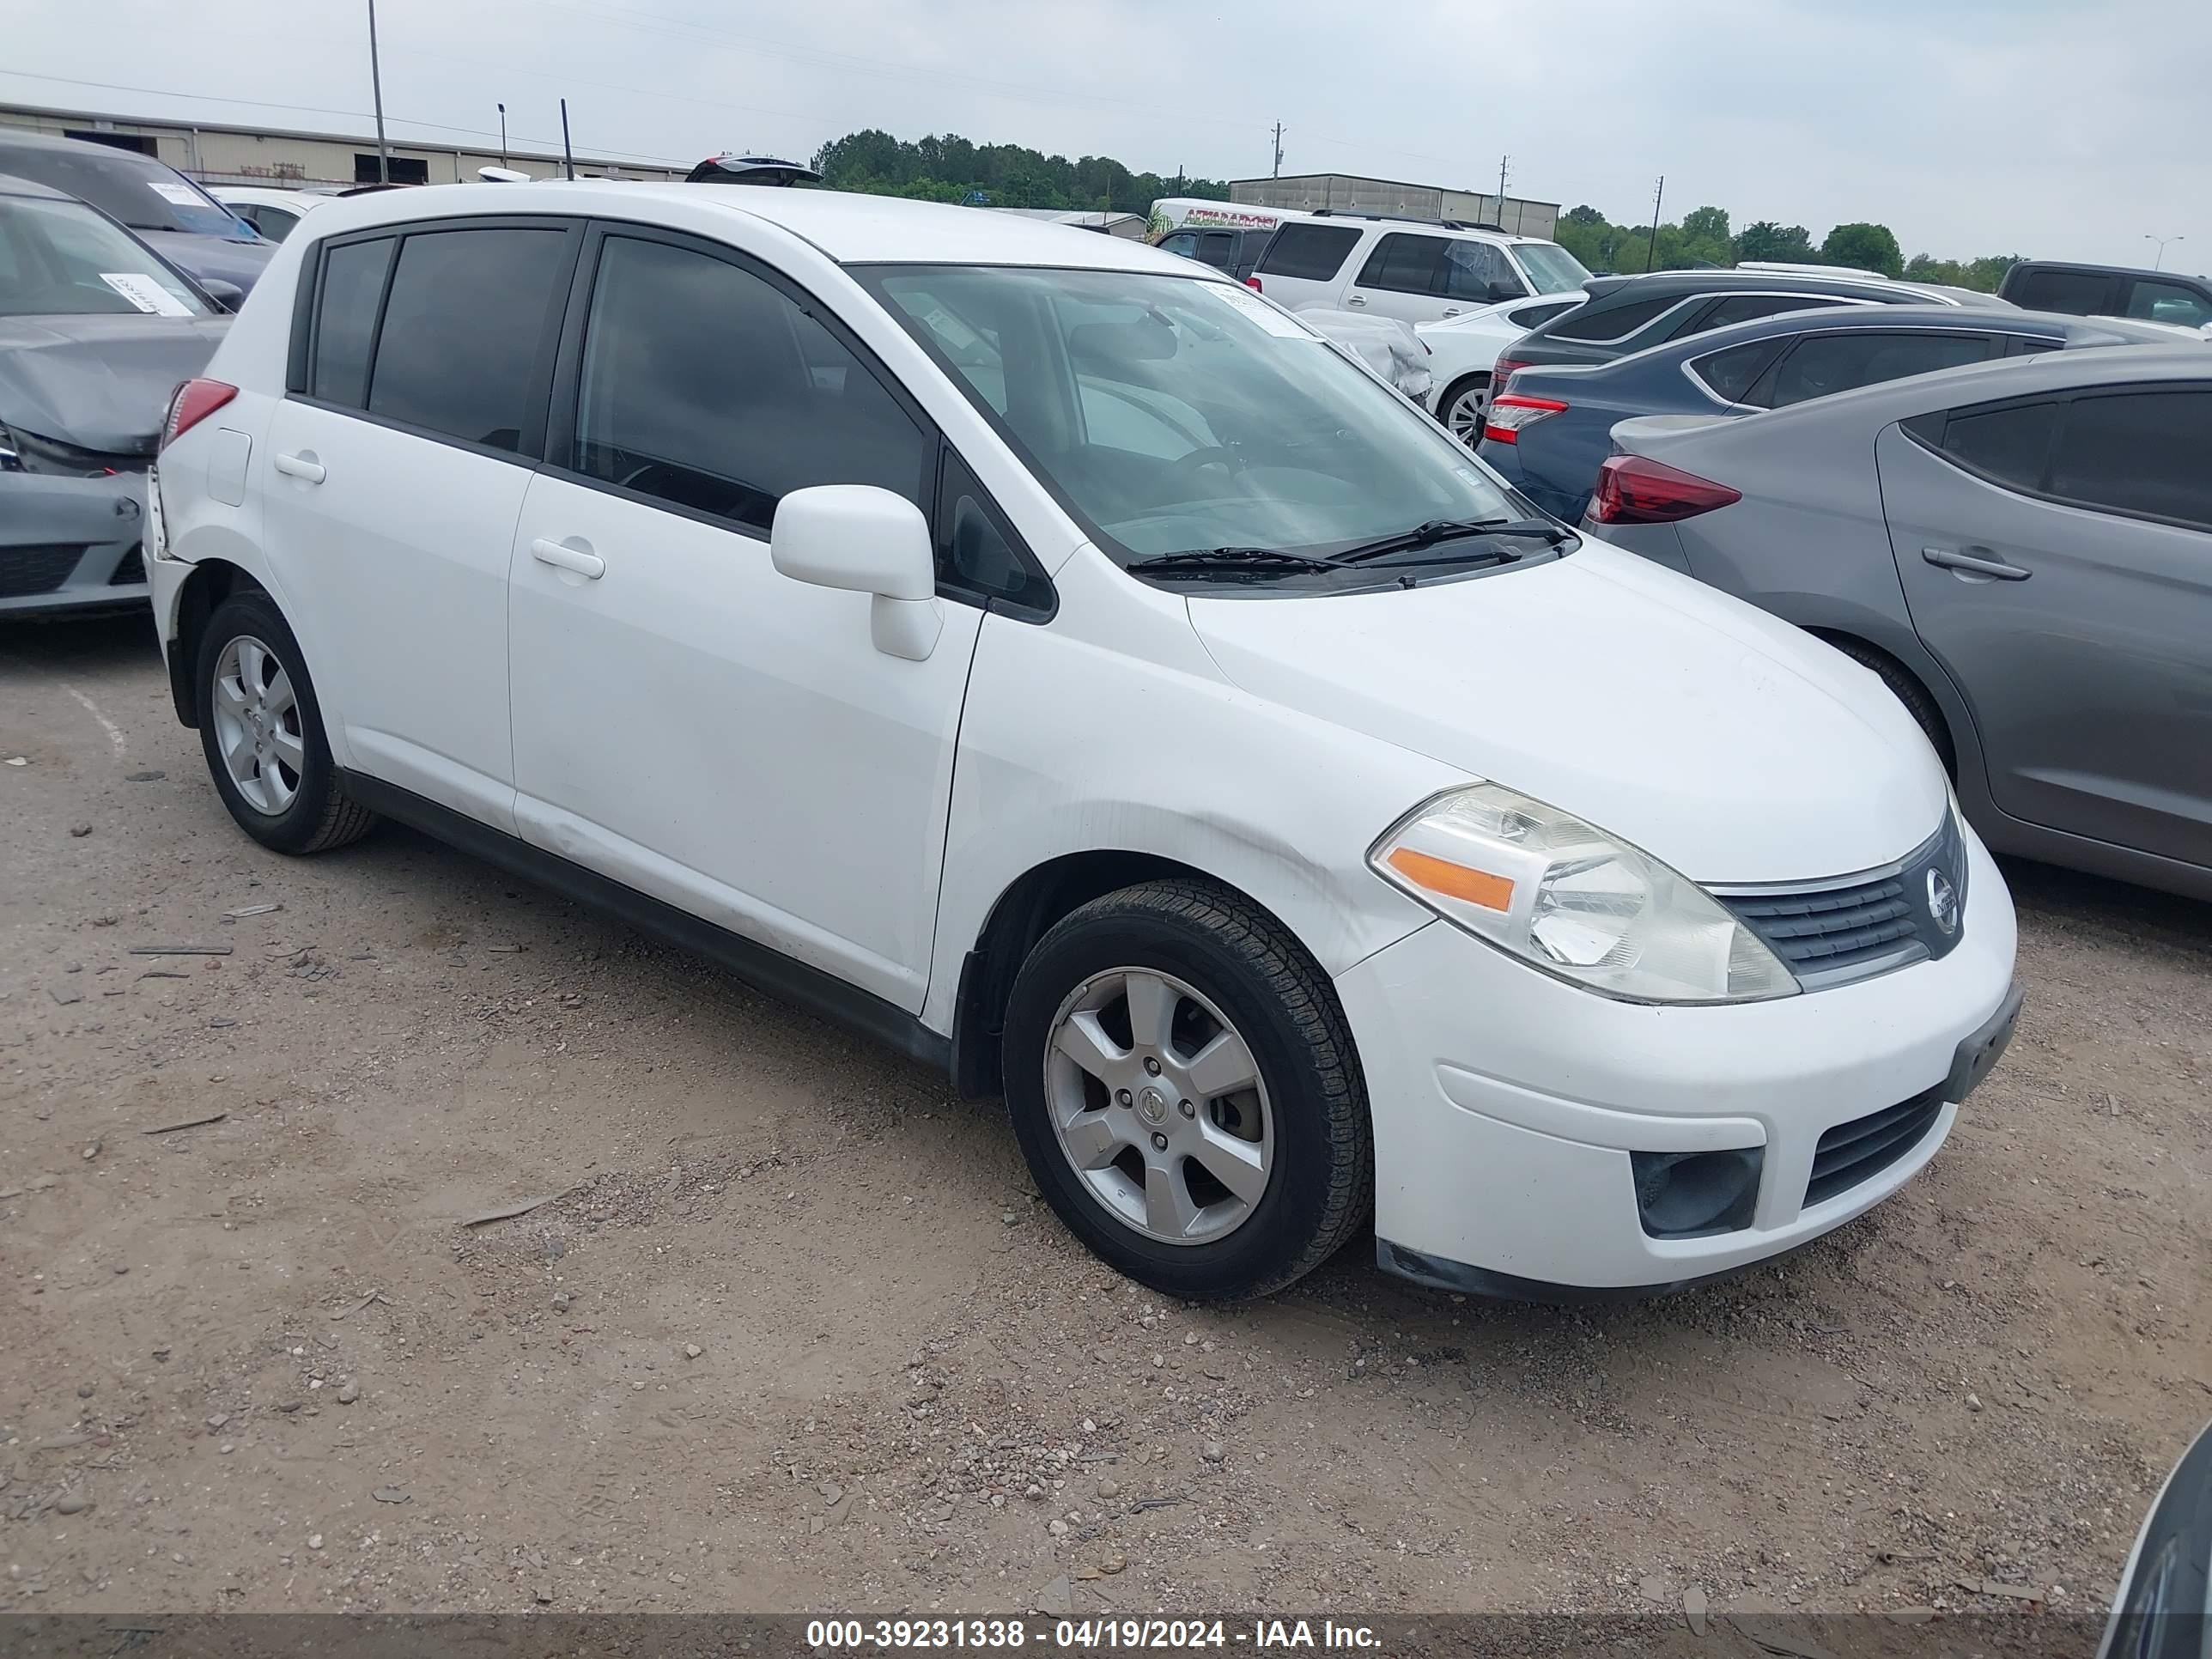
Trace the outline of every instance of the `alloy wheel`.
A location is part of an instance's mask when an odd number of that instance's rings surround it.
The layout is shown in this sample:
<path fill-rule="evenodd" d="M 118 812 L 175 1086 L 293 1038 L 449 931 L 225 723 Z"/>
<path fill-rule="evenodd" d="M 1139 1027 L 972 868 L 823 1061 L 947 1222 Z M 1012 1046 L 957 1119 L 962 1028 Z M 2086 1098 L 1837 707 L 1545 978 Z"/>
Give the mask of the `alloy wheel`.
<path fill-rule="evenodd" d="M 1483 437 L 1488 389 L 1486 385 L 1469 388 L 1453 399 L 1446 411 L 1445 423 L 1454 437 L 1471 447 L 1477 446 Z"/>
<path fill-rule="evenodd" d="M 212 713 L 218 750 L 240 797 L 257 811 L 270 817 L 279 817 L 290 808 L 300 790 L 305 753 L 298 701 L 290 678 L 277 655 L 260 639 L 241 635 L 228 642 L 217 659 L 213 684 Z"/>

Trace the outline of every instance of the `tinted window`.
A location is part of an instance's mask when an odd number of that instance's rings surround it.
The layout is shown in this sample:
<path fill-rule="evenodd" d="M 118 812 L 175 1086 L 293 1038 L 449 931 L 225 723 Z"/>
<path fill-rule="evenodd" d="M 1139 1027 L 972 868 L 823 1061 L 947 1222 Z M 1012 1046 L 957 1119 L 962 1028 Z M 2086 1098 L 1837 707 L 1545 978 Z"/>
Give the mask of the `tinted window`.
<path fill-rule="evenodd" d="M 87 144 L 57 148 L 0 145 L 0 172 L 40 182 L 91 204 L 132 229 L 185 232 L 246 239 L 252 234 L 234 214 L 173 169 L 149 157 L 105 146 Z"/>
<path fill-rule="evenodd" d="M 1683 298 L 1678 294 L 1605 306 L 1602 301 L 1590 301 L 1574 315 L 1562 319 L 1547 331 L 1550 338 L 1606 342 L 1619 339 L 1644 326 Z"/>
<path fill-rule="evenodd" d="M 2053 452 L 2048 489 L 2057 496 L 2119 511 L 2178 520 L 2212 528 L 2212 472 L 2204 464 L 2212 449 L 2212 390 L 2142 391 L 2077 398 L 2066 406 L 2063 436 Z"/>
<path fill-rule="evenodd" d="M 1743 403 L 1761 371 L 1776 352 L 1776 342 L 1761 340 L 1738 345 L 1693 360 L 1690 366 L 1695 374 L 1717 395 L 1729 402 Z"/>
<path fill-rule="evenodd" d="M 313 398 L 357 408 L 364 399 L 368 356 L 393 241 L 388 238 L 331 247 L 324 252 L 320 300 L 307 390 Z"/>
<path fill-rule="evenodd" d="M 393 156 L 388 158 L 386 177 L 380 179 L 380 156 L 374 153 L 356 153 L 355 159 L 355 184 L 386 182 L 395 184 L 422 185 L 428 183 L 428 167 L 426 159 Z"/>
<path fill-rule="evenodd" d="M 368 412 L 497 449 L 520 450 L 538 390 L 540 358 L 563 268 L 564 231 L 552 228 L 498 228 L 416 234 L 404 240 L 392 280 L 368 394 Z"/>
<path fill-rule="evenodd" d="M 969 468 L 947 446 L 944 453 L 939 495 L 937 554 L 939 580 L 949 586 L 1035 608 L 1049 608 L 1052 599 L 1049 585 L 1040 570 L 1019 551 L 1012 536 Z"/>
<path fill-rule="evenodd" d="M 2142 277 L 2133 283 L 2125 314 L 2132 318 L 2198 328 L 2212 320 L 2212 303 L 2191 288 L 2177 283 Z"/>
<path fill-rule="evenodd" d="M 878 484 L 925 506 L 934 445 L 838 337 L 764 279 L 714 256 L 663 243 L 610 236 L 603 246 L 583 346 L 574 465 L 582 473 L 766 533 L 780 498 L 795 489 L 830 483 Z"/>
<path fill-rule="evenodd" d="M 1195 257 L 1199 239 L 1195 232 L 1182 231 L 1176 233 L 1162 240 L 1158 246 L 1164 251 L 1182 257 L 1189 258 Z"/>
<path fill-rule="evenodd" d="M 1509 319 L 1514 325 L 1525 329 L 1534 329 L 1583 303 L 1580 299 L 1565 301 L 1553 301 L 1517 307 L 1508 314 Z"/>
<path fill-rule="evenodd" d="M 298 222 L 298 216 L 281 208 L 265 205 L 252 210 L 248 216 L 258 232 L 270 240 L 282 242 Z"/>
<path fill-rule="evenodd" d="M 1469 240 L 1455 240 L 1446 243 L 1443 258 L 1443 291 L 1448 296 L 1485 303 L 1498 301 L 1524 294 L 1528 289 L 1502 249 L 1492 244 Z"/>
<path fill-rule="evenodd" d="M 1324 282 L 1334 277 L 1359 237 L 1359 232 L 1349 228 L 1291 222 L 1281 227 L 1275 234 L 1258 266 L 1261 274 Z"/>
<path fill-rule="evenodd" d="M 2111 309 L 2113 279 L 2104 273 L 2051 270 L 2030 270 L 2014 288 L 2014 291 L 2007 296 L 2023 307 L 2078 314 L 2105 313 Z"/>
<path fill-rule="evenodd" d="M 1707 331 L 1727 325 L 1794 311 L 1829 308 L 1841 302 L 1835 300 L 1810 295 L 1725 295 L 1674 333 L 1676 337 Z"/>
<path fill-rule="evenodd" d="M 1443 238 L 1392 233 L 1381 237 L 1358 279 L 1358 286 L 1426 295 L 1442 291 L 1442 258 L 1446 244 Z"/>
<path fill-rule="evenodd" d="M 1234 263 L 1236 240 L 1235 234 L 1226 231 L 1206 232 L 1200 239 L 1198 256 L 1203 262 L 1227 272 Z"/>
<path fill-rule="evenodd" d="M 1941 444 L 1945 453 L 1962 465 L 1996 482 L 2024 489 L 2039 489 L 2063 405 L 2051 401 L 1953 412 L 1944 425 Z"/>
<path fill-rule="evenodd" d="M 1882 333 L 1841 330 L 1802 337 L 1778 366 L 1759 401 L 1769 407 L 1781 407 L 1862 386 L 1987 359 L 2006 343 L 1994 337 L 1954 337 L 1929 333 Z"/>

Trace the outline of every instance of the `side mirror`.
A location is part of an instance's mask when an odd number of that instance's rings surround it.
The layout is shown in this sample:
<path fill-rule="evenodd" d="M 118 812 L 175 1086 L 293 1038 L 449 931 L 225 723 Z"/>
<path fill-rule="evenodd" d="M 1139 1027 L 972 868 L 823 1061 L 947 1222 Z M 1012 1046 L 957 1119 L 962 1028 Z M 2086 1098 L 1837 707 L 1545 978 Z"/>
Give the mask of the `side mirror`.
<path fill-rule="evenodd" d="M 2145 1520 L 2113 1598 L 2111 1615 L 2098 1659 L 2197 1659 L 2203 1651 L 2203 1636 L 2212 1615 L 2212 1596 L 2208 1596 L 2208 1576 L 2212 1576 L 2212 1430 L 2206 1430 L 2183 1456 Z"/>
<path fill-rule="evenodd" d="M 890 490 L 869 485 L 824 485 L 794 490 L 780 500 L 772 524 L 769 551 L 775 568 L 787 577 L 813 585 L 872 594 L 871 633 L 876 647 L 887 654 L 919 661 L 931 655 L 943 625 L 935 591 L 934 556 L 928 525 L 915 505 Z"/>
<path fill-rule="evenodd" d="M 1501 280 L 1492 282 L 1487 291 L 1487 301 L 1492 304 L 1500 304 L 1527 297 L 1520 284 Z"/>
<path fill-rule="evenodd" d="M 204 292 L 226 311 L 235 313 L 245 298 L 245 290 L 239 285 L 225 279 L 210 277 L 200 280 L 199 284 Z"/>

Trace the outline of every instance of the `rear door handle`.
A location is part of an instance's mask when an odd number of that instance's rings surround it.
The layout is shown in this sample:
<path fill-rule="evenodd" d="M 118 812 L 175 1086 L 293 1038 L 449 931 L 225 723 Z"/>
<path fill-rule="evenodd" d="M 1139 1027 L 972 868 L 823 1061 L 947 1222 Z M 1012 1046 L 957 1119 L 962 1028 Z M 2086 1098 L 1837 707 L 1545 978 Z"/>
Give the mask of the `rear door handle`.
<path fill-rule="evenodd" d="M 294 455 L 278 453 L 274 458 L 275 469 L 281 473 L 301 479 L 309 484 L 320 484 L 326 477 L 326 469 L 309 453 Z"/>
<path fill-rule="evenodd" d="M 2030 570 L 1996 559 L 1982 557 L 1945 548 L 1928 547 L 1923 550 L 1923 559 L 1929 564 L 1962 574 L 2008 581 L 2026 580 L 2033 574 Z"/>
<path fill-rule="evenodd" d="M 532 555 L 539 562 L 595 580 L 603 576 L 605 568 L 605 560 L 591 551 L 544 538 L 536 538 L 531 544 Z"/>
<path fill-rule="evenodd" d="M 1367 302 L 1364 297 L 1357 294 L 1353 294 L 1347 296 L 1345 301 L 1346 307 L 1356 308 L 1364 308 Z"/>
<path fill-rule="evenodd" d="M 1441 313 L 1444 317 L 1453 317 L 1461 314 L 1459 307 L 1448 307 Z"/>

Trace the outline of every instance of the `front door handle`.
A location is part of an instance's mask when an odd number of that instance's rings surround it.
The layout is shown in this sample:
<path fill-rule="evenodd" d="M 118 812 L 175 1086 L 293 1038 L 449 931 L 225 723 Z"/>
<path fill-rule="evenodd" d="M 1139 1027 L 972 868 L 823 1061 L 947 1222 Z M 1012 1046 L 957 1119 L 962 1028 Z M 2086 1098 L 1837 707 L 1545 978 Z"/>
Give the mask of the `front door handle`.
<path fill-rule="evenodd" d="M 1347 296 L 1345 301 L 1346 307 L 1353 308 L 1364 308 L 1367 303 L 1364 297 L 1357 294 L 1353 294 Z"/>
<path fill-rule="evenodd" d="M 1994 558 L 1979 556 L 1945 548 L 1928 547 L 1923 550 L 1923 559 L 1930 565 L 1950 569 L 1962 576 L 1974 576 L 2010 581 L 2026 580 L 2033 574 L 2030 570 Z"/>
<path fill-rule="evenodd" d="M 603 576 L 605 568 L 605 560 L 591 551 L 544 538 L 537 538 L 530 544 L 532 556 L 542 562 L 595 580 Z"/>
<path fill-rule="evenodd" d="M 311 484 L 320 484 L 326 477 L 326 469 L 307 452 L 295 455 L 279 453 L 274 456 L 274 466 L 279 472 L 301 480 Z"/>

